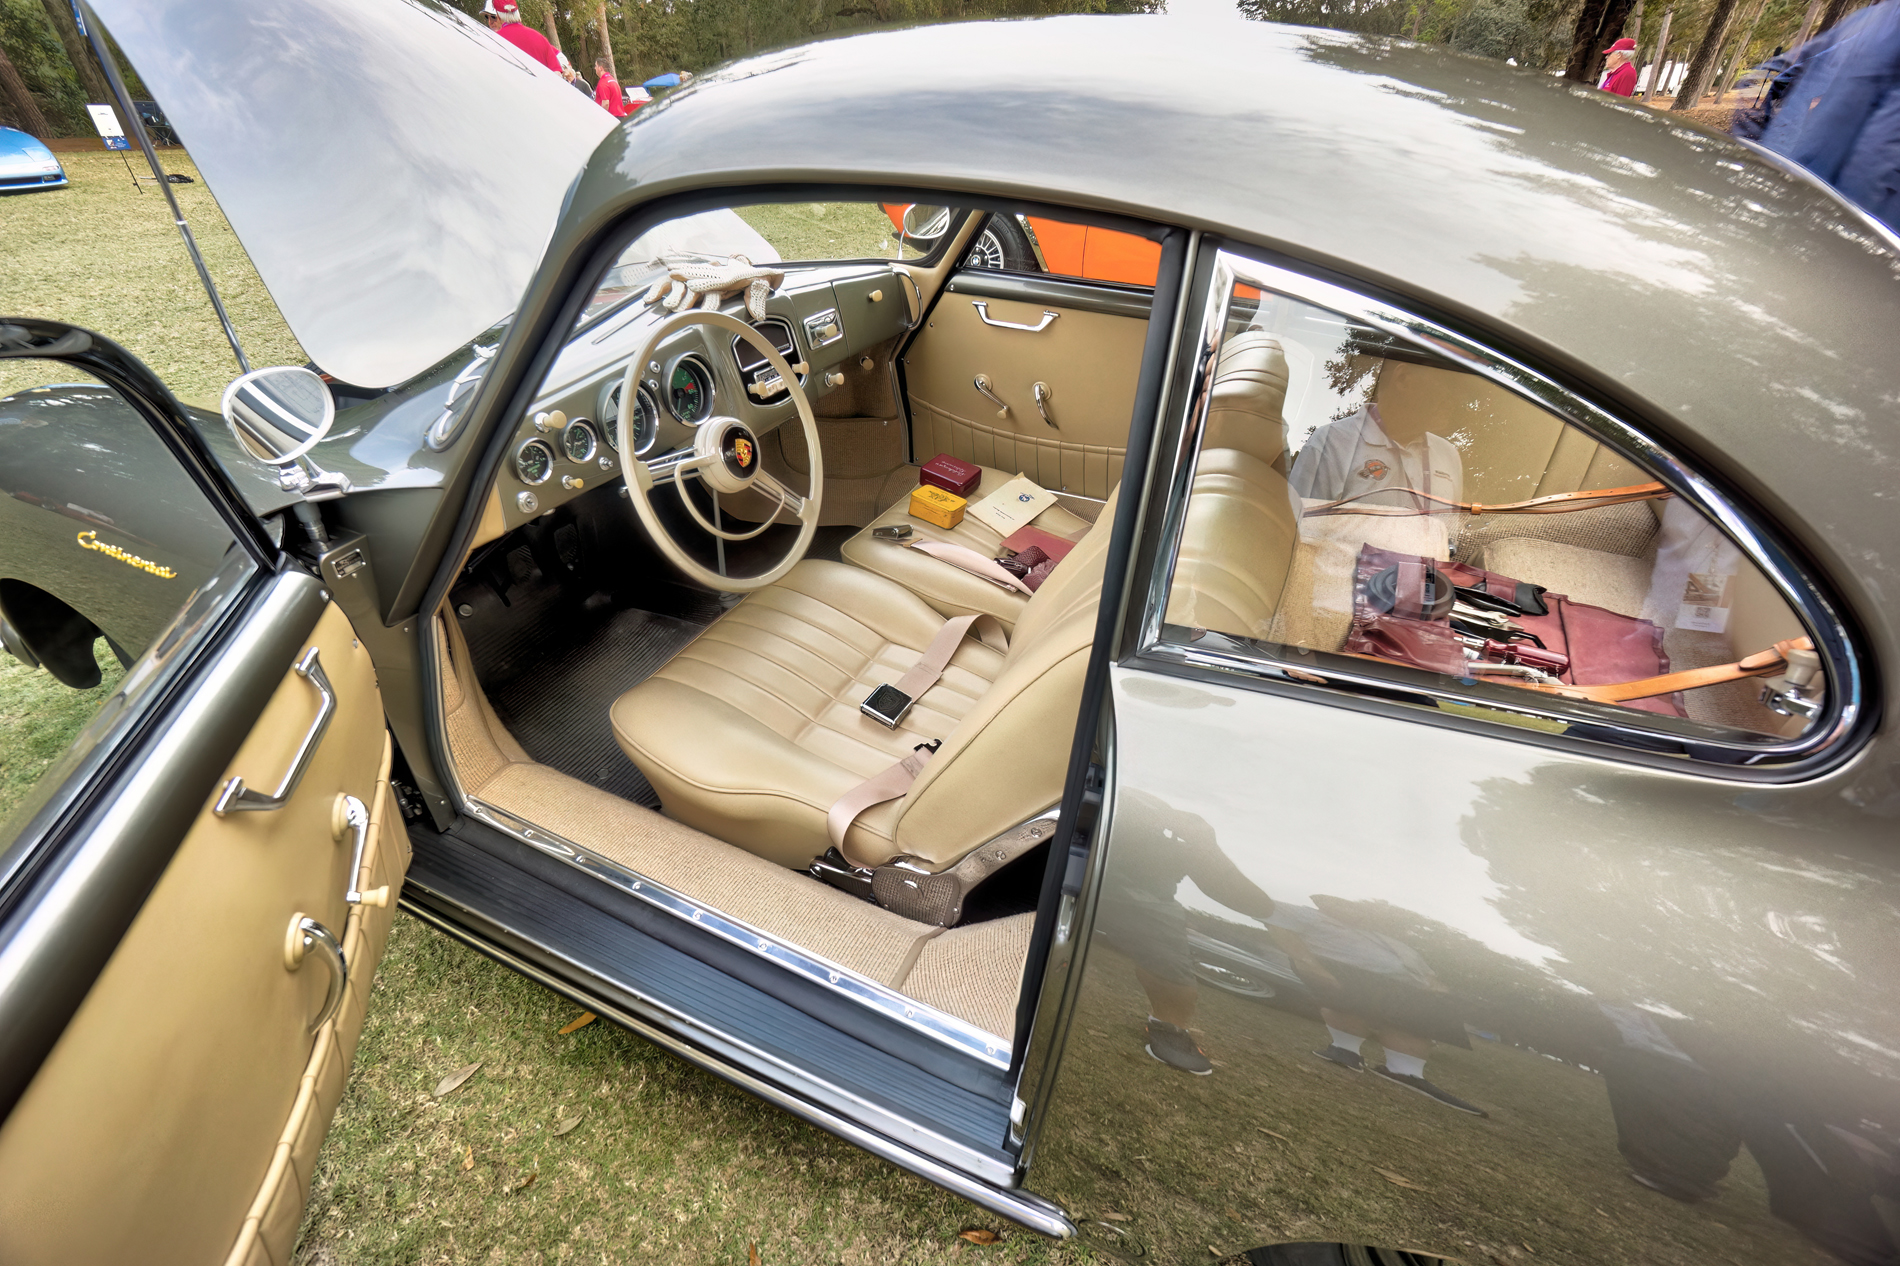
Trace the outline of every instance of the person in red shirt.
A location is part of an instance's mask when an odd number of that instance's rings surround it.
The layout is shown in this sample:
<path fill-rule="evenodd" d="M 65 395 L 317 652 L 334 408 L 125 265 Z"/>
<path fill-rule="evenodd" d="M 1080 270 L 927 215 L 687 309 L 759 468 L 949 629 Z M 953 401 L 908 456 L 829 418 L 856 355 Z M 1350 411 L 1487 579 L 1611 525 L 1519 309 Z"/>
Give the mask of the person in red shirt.
<path fill-rule="evenodd" d="M 597 58 L 595 63 L 596 75 L 595 102 L 616 118 L 624 117 L 628 112 L 620 85 L 603 58 Z"/>
<path fill-rule="evenodd" d="M 1636 41 L 1627 37 L 1616 40 L 1609 49 L 1603 50 L 1609 59 L 1606 65 L 1607 72 L 1599 86 L 1602 90 L 1626 97 L 1633 97 L 1637 82 L 1638 72 L 1634 64 Z"/>
<path fill-rule="evenodd" d="M 517 0 L 485 0 L 482 13 L 491 30 L 518 48 L 531 58 L 557 74 L 562 73 L 558 55 L 547 38 L 521 20 Z"/>

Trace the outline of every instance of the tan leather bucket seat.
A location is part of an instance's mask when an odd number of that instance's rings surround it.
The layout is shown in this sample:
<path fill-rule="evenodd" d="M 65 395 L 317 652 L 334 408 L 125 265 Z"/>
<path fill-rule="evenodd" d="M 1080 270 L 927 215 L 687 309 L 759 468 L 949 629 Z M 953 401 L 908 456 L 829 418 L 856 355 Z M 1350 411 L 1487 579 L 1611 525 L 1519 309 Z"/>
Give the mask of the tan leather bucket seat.
<path fill-rule="evenodd" d="M 943 615 L 901 583 L 859 567 L 806 559 L 780 581 L 747 597 L 649 679 L 620 697 L 611 710 L 617 741 L 655 787 L 669 816 L 787 867 L 802 868 L 828 847 L 826 813 L 843 794 L 934 738 L 944 743 L 906 796 L 859 814 L 845 839 L 851 856 L 874 865 L 903 854 L 937 870 L 1056 803 L 1061 795 L 1095 624 L 1114 498 L 1099 520 L 1017 614 L 1006 654 L 966 637 L 940 681 L 922 696 L 894 732 L 857 711 L 860 703 L 877 685 L 896 682 L 917 661 L 943 624 Z M 950 565 L 920 556 L 917 562 L 955 573 Z"/>

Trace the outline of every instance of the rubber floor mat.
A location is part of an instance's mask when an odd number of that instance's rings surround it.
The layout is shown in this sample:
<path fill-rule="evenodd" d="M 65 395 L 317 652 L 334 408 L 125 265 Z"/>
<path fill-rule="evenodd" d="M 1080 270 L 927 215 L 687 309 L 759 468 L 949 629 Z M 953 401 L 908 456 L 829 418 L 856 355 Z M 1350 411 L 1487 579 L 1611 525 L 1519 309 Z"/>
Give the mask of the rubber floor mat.
<path fill-rule="evenodd" d="M 510 675 L 487 686 L 488 697 L 501 721 L 534 760 L 623 798 L 655 809 L 660 800 L 649 782 L 622 752 L 612 734 L 608 711 L 618 696 L 647 678 L 701 631 L 705 623 L 638 610 L 622 610 L 583 637 L 516 651 Z"/>

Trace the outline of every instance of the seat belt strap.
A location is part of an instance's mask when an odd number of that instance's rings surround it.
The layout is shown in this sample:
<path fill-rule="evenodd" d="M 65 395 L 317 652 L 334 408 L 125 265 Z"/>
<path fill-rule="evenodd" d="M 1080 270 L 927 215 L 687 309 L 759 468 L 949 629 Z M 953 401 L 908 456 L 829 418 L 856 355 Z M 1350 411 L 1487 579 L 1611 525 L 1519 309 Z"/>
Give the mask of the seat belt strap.
<path fill-rule="evenodd" d="M 1637 501 L 1666 499 L 1672 495 L 1662 483 L 1647 483 L 1609 489 L 1584 490 L 1545 496 L 1517 502 L 1492 504 L 1457 502 L 1427 490 L 1409 487 L 1377 489 L 1307 507 L 1301 515 L 1308 518 L 1347 514 L 1402 517 L 1461 511 L 1477 516 L 1488 514 L 1553 514 L 1605 507 Z M 1414 509 L 1389 505 L 1354 505 L 1365 498 L 1390 493 L 1410 494 L 1424 507 Z"/>
<path fill-rule="evenodd" d="M 978 638 L 993 649 L 1006 652 L 1008 647 L 1007 637 L 999 621 L 986 614 L 970 614 L 949 619 L 945 622 L 915 665 L 893 685 L 913 699 L 918 699 L 941 678 L 951 658 L 973 626 Z"/>
<path fill-rule="evenodd" d="M 929 555 L 967 572 L 1028 597 L 1033 597 L 1034 592 L 1024 581 L 1008 572 L 994 560 L 970 548 L 951 543 L 931 540 L 920 540 L 911 543 L 908 548 Z"/>
<path fill-rule="evenodd" d="M 845 847 L 845 836 L 858 815 L 873 806 L 905 795 L 940 746 L 942 739 L 917 746 L 912 753 L 849 790 L 832 805 L 827 816 L 827 829 L 831 843 L 855 866 L 866 866 Z"/>

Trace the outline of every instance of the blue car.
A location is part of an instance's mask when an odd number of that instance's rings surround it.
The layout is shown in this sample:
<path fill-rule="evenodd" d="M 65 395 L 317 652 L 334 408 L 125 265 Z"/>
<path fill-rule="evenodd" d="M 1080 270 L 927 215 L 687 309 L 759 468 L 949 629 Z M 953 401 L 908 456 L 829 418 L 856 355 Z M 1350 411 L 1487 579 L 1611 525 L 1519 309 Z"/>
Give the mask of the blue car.
<path fill-rule="evenodd" d="M 10 126 L 0 125 L 0 193 L 60 187 L 68 185 L 68 177 L 58 159 L 48 147 L 32 135 Z"/>

